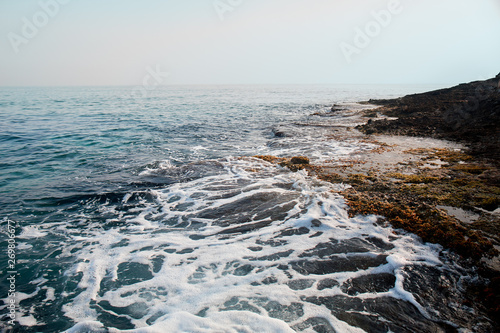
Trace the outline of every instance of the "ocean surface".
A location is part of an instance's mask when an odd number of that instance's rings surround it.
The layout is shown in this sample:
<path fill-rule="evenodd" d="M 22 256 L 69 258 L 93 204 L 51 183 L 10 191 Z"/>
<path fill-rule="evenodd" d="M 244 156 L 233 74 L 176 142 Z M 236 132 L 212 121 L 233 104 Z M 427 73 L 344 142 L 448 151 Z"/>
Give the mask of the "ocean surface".
<path fill-rule="evenodd" d="M 308 156 L 314 162 L 331 163 L 374 148 L 373 144 L 331 137 L 329 123 L 336 117 L 321 117 L 313 114 L 328 112 L 333 103 L 354 107 L 349 103 L 376 98 L 392 98 L 436 88 L 425 86 L 162 86 L 137 99 L 133 87 L 0 88 L 0 217 L 2 232 L 0 236 L 0 327 L 17 332 L 437 332 L 462 327 L 451 319 L 456 314 L 436 296 L 434 303 L 421 295 L 435 291 L 434 279 L 445 279 L 452 294 L 459 298 L 463 278 L 474 278 L 443 258 L 439 245 L 422 244 L 416 236 L 392 229 L 374 216 L 349 218 L 343 198 L 335 192 L 346 185 L 321 182 L 302 172 L 294 172 L 251 157 L 255 155 Z M 9 271 L 15 271 L 16 310 L 14 327 L 8 323 Z M 7 224 L 16 226 L 15 266 L 9 265 Z M 276 138 L 277 129 L 287 134 Z"/>

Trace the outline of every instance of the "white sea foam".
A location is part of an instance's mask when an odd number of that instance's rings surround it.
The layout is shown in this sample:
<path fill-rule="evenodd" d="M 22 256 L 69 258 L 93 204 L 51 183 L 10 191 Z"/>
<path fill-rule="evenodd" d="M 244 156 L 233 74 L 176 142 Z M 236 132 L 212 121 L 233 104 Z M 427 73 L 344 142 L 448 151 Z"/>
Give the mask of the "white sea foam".
<path fill-rule="evenodd" d="M 217 312 L 204 317 L 199 317 L 187 312 L 180 312 L 160 318 L 159 322 L 147 328 L 143 328 L 131 330 L 111 330 L 111 332 L 152 333 L 202 332 L 241 333 L 264 332 L 289 333 L 294 332 L 287 324 L 282 321 L 246 311 L 227 311 L 223 312 Z"/>
<path fill-rule="evenodd" d="M 75 333 L 94 332 L 104 332 L 104 326 L 102 323 L 95 321 L 84 321 L 77 324 L 70 329 L 64 332 L 67 333 Z"/>
<path fill-rule="evenodd" d="M 38 238 L 43 237 L 48 235 L 48 232 L 40 230 L 40 227 L 36 226 L 25 226 L 24 228 L 23 226 L 21 233 L 18 237 L 19 238 L 23 239 Z"/>
<path fill-rule="evenodd" d="M 425 313 L 409 292 L 404 290 L 400 271 L 408 264 L 435 264 L 440 262 L 437 249 L 424 245 L 410 234 L 394 234 L 393 228 L 377 225 L 375 216 L 349 218 L 343 198 L 331 191 L 335 186 L 309 177 L 305 172 L 290 173 L 261 160 L 251 159 L 230 159 L 224 162 L 225 173 L 170 185 L 164 189 L 150 191 L 156 199 L 119 227 L 107 230 L 97 229 L 85 237 L 86 247 L 71 246 L 68 250 L 74 249 L 75 265 L 65 274 L 69 277 L 80 276 L 76 295 L 63 306 L 64 314 L 78 323 L 89 322 L 96 327 L 99 313 L 104 312 L 127 318 L 137 328 L 129 332 L 201 332 L 205 331 L 236 332 L 285 332 L 309 318 L 320 317 L 342 332 L 360 332 L 321 307 L 304 301 L 307 297 L 326 297 L 346 294 L 338 287 L 350 279 L 369 274 L 390 273 L 397 277 L 395 286 L 387 293 L 367 293 L 360 298 L 389 296 L 411 302 Z M 333 271 L 327 274 L 306 274 L 290 267 L 303 260 L 302 255 L 319 244 L 329 243 L 334 239 L 341 242 L 356 239 L 363 240 L 370 237 L 394 247 L 384 250 L 371 245 L 363 252 L 344 252 L 333 255 L 341 260 L 355 260 L 359 258 L 376 258 L 381 254 L 387 255 L 386 263 L 369 265 L 365 268 Z M 309 287 L 297 291 L 290 287 L 291 280 L 308 280 Z M 327 278 L 338 281 L 338 286 L 319 290 L 318 283 Z M 80 332 L 90 326 L 80 324 L 67 332 Z M 82 235 L 75 235 L 75 242 L 82 242 Z M 301 232 L 282 234 L 293 230 L 305 230 Z M 319 259 L 314 253 L 309 259 Z M 255 224 L 259 226 L 236 229 Z"/>
<path fill-rule="evenodd" d="M 26 327 L 30 327 L 42 324 L 44 323 L 37 321 L 35 317 L 31 314 L 30 315 L 24 316 L 21 315 L 21 316 L 16 317 L 16 321 L 20 324 L 19 325 Z"/>

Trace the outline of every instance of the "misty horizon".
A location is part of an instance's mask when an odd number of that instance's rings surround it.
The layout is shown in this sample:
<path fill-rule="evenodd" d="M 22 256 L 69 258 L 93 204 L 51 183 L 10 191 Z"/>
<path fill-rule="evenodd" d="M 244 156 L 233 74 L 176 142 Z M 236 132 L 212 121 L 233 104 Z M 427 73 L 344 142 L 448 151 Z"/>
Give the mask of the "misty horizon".
<path fill-rule="evenodd" d="M 490 38 L 500 33 L 500 4 L 494 0 L 484 0 L 477 2 L 445 0 L 437 4 L 428 0 L 417 2 L 401 0 L 362 0 L 346 3 L 334 3 L 324 0 L 311 2 L 278 0 L 274 1 L 214 0 L 189 2 L 156 0 L 143 3 L 131 1 L 111 1 L 105 2 L 69 0 L 43 0 L 18 2 L 0 1 L 0 20 L 4 23 L 0 29 L 0 86 L 137 86 L 152 78 L 150 85 L 263 85 L 388 84 L 419 84 L 447 86 L 494 77 L 499 71 L 500 45 Z"/>

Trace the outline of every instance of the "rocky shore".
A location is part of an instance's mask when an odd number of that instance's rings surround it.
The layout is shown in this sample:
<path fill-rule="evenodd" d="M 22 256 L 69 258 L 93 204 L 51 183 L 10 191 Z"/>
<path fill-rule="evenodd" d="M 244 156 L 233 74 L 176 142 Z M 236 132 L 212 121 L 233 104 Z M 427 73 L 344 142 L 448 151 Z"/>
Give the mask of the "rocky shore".
<path fill-rule="evenodd" d="M 379 133 L 418 136 L 428 136 L 447 139 L 465 143 L 469 148 L 471 154 L 484 158 L 488 158 L 497 164 L 500 160 L 500 73 L 495 78 L 463 84 L 450 88 L 419 94 L 409 95 L 401 98 L 389 100 L 370 100 L 368 103 L 382 106 L 376 112 L 371 114 L 376 118 L 358 128 L 363 132 L 369 134 L 375 134 Z M 376 119 L 377 114 L 383 114 L 397 119 Z"/>
<path fill-rule="evenodd" d="M 326 117 L 358 114 L 360 124 L 332 134 L 338 138 L 356 140 L 373 144 L 374 148 L 351 159 L 328 165 L 312 165 L 306 156 L 282 158 L 271 156 L 256 156 L 272 163 L 276 163 L 293 171 L 304 170 L 325 181 L 348 184 L 348 188 L 341 192 L 350 207 L 349 214 L 373 214 L 381 216 L 379 223 L 390 223 L 393 227 L 411 232 L 421 237 L 424 242 L 438 243 L 455 255 L 462 265 L 476 268 L 482 282 L 468 285 L 468 299 L 463 301 L 463 305 L 476 308 L 486 313 L 500 328 L 500 170 L 500 73 L 496 78 L 464 84 L 451 88 L 389 100 L 371 100 L 364 103 L 379 107 L 354 111 L 334 105 L 331 112 L 314 115 Z"/>

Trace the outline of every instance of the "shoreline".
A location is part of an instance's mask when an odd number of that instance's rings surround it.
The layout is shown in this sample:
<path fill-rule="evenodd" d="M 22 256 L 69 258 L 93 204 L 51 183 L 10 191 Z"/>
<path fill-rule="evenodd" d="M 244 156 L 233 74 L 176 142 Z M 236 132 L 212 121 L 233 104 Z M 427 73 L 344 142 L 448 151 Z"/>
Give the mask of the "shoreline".
<path fill-rule="evenodd" d="M 410 96 L 420 114 L 407 116 L 395 111 L 402 110 L 407 113 L 410 108 L 402 102 L 407 96 L 396 100 L 372 101 L 362 103 L 365 107 L 353 111 L 334 105 L 330 113 L 314 114 L 321 117 L 349 115 L 349 124 L 339 124 L 332 136 L 339 140 L 353 139 L 373 144 L 374 148 L 370 151 L 357 154 L 352 158 L 333 165 L 311 165 L 307 157 L 278 158 L 273 156 L 254 156 L 296 171 L 304 170 L 324 181 L 348 184 L 349 188 L 339 192 L 346 200 L 350 215 L 381 215 L 380 223 L 389 223 L 396 229 L 403 229 L 420 237 L 423 242 L 437 243 L 457 254 L 461 265 L 476 268 L 480 277 L 489 281 L 486 285 L 468 285 L 466 305 L 474 304 L 488 313 L 490 319 L 500 325 L 500 174 L 497 143 L 499 134 L 490 132 L 499 124 L 493 119 L 484 118 L 452 128 L 447 125 L 453 118 L 447 109 L 440 110 L 449 118 L 433 123 L 432 129 L 423 119 L 436 112 L 434 108 L 422 109 L 430 104 L 429 97 L 437 93 L 432 92 Z M 468 111 L 471 117 L 485 113 L 484 109 L 499 104 L 498 92 L 494 91 L 478 102 L 480 107 Z M 457 86 L 461 92 L 497 82 L 493 80 Z M 456 96 L 454 88 L 438 91 L 440 103 L 444 103 L 446 92 Z M 367 108 L 367 103 L 380 105 L 374 108 Z M 353 126 L 353 115 L 357 116 L 357 125 Z M 461 133 L 465 134 L 463 138 L 456 137 Z M 480 133 L 483 125 L 485 133 Z M 464 117 L 458 113 L 455 117 Z"/>
<path fill-rule="evenodd" d="M 370 194 L 372 201 L 394 202 L 399 205 L 415 207 L 423 204 L 428 207 L 419 209 L 433 211 L 433 215 L 425 218 L 448 222 L 461 231 L 453 242 L 444 243 L 437 238 L 426 237 L 424 231 L 407 226 L 402 228 L 421 236 L 423 240 L 438 243 L 459 253 L 466 259 L 472 259 L 475 264 L 485 263 L 491 269 L 500 273 L 500 237 L 497 232 L 500 221 L 500 208 L 492 209 L 500 195 L 500 190 L 489 175 L 495 176 L 499 169 L 493 164 L 487 164 L 483 159 L 468 154 L 468 148 L 462 144 L 447 140 L 425 137 L 372 134 L 365 134 L 352 127 L 339 125 L 335 127 L 337 132 L 332 138 L 344 140 L 356 140 L 374 145 L 373 149 L 355 154 L 348 159 L 340 160 L 333 164 L 310 164 L 308 156 L 299 156 L 284 158 L 266 155 L 254 156 L 266 161 L 286 167 L 292 171 L 305 170 L 312 175 L 329 182 L 346 184 L 351 187 L 341 192 L 348 199 L 351 214 L 372 214 L 384 216 L 376 207 L 368 205 L 366 195 Z M 367 120 L 364 110 L 358 111 L 359 120 Z M 363 209 L 357 199 L 366 202 Z M 349 121 L 352 125 L 352 111 L 346 110 L 351 116 Z M 421 225 L 435 221 L 420 221 Z M 473 188 L 475 193 L 469 193 Z"/>

